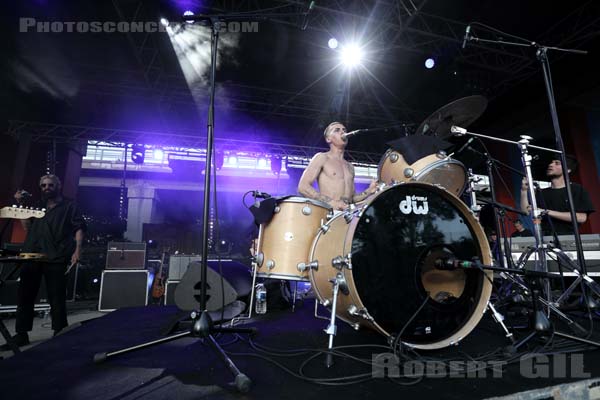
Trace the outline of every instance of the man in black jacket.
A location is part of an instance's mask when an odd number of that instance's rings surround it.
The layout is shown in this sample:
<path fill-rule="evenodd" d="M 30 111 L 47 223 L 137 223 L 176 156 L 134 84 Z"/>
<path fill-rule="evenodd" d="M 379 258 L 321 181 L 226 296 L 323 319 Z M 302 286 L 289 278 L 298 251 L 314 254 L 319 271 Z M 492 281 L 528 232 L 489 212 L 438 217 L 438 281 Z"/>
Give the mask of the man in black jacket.
<path fill-rule="evenodd" d="M 44 217 L 38 219 L 22 220 L 27 235 L 23 248 L 23 252 L 44 254 L 43 261 L 24 263 L 21 268 L 17 302 L 16 333 L 12 340 L 20 347 L 29 343 L 28 332 L 32 330 L 34 313 L 34 303 L 43 275 L 45 279 L 48 298 L 51 307 L 52 327 L 55 335 L 61 330 L 68 325 L 66 311 L 66 272 L 68 266 L 74 266 L 80 259 L 85 227 L 85 223 L 75 203 L 62 197 L 61 192 L 61 183 L 58 177 L 54 175 L 46 175 L 40 178 L 40 186 L 42 201 L 41 205 L 46 209 Z M 20 203 L 23 198 L 23 191 L 18 191 L 15 195 L 15 199 Z"/>

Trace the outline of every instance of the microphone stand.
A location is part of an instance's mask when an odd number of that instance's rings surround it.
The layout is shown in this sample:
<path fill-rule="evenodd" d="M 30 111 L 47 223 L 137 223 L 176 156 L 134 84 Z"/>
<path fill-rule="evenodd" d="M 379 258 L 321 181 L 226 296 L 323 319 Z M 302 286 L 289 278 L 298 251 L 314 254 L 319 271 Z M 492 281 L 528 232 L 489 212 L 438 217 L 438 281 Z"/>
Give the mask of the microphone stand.
<path fill-rule="evenodd" d="M 581 55 L 588 55 L 587 51 L 572 49 L 567 49 L 549 46 L 544 46 L 533 41 L 526 43 L 520 43 L 497 40 L 481 39 L 467 34 L 466 38 L 467 42 L 472 40 L 479 43 L 484 43 L 495 44 L 524 47 L 531 47 L 536 49 L 536 57 L 540 62 L 542 67 L 546 92 L 548 99 L 555 137 L 555 141 L 563 168 L 563 174 L 566 187 L 567 196 L 573 231 L 576 246 L 577 258 L 583 274 L 587 274 L 587 270 L 585 260 L 582 244 L 576 217 L 576 212 L 573 200 L 570 178 L 568 172 L 566 154 L 561 132 L 555 100 L 548 54 L 549 50 Z M 582 288 L 585 299 L 585 288 Z M 575 282 L 576 286 L 580 282 Z"/>

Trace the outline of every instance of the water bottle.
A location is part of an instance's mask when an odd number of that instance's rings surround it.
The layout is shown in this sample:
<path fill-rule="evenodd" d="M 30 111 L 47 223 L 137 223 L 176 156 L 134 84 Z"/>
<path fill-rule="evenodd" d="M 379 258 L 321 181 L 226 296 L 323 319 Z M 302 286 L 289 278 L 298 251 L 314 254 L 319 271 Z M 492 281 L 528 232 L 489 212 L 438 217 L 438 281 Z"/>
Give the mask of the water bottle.
<path fill-rule="evenodd" d="M 260 283 L 255 286 L 255 295 L 256 303 L 255 310 L 257 314 L 265 314 L 267 311 L 267 292 L 264 284 Z"/>

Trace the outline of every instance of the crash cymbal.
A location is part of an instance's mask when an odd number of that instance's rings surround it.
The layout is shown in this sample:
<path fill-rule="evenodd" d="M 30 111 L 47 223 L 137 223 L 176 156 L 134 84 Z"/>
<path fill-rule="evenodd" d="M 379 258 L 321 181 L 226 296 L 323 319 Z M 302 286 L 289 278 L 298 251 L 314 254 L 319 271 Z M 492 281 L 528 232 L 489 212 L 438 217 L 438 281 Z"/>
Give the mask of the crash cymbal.
<path fill-rule="evenodd" d="M 452 125 L 456 125 L 465 128 L 474 122 L 485 110 L 488 103 L 486 97 L 479 95 L 473 95 L 456 100 L 442 107 L 436 111 L 420 124 L 415 133 L 418 134 L 436 136 L 442 139 L 446 139 L 452 136 L 450 129 Z"/>

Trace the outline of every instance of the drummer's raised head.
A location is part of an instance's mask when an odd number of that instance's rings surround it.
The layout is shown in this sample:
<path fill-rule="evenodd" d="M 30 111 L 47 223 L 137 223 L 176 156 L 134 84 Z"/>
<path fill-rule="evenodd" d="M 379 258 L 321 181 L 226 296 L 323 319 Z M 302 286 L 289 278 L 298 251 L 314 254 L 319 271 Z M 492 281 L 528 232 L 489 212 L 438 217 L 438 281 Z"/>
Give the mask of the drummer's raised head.
<path fill-rule="evenodd" d="M 338 122 L 332 122 L 325 128 L 324 133 L 324 138 L 327 143 L 331 143 L 330 136 L 334 133 L 339 133 L 340 135 L 340 139 L 344 142 L 348 141 L 347 140 L 346 138 L 341 136 L 342 134 L 346 133 L 346 128 L 342 123 Z"/>
<path fill-rule="evenodd" d="M 323 137 L 326 141 L 329 136 L 335 129 L 336 128 L 340 128 L 342 132 L 342 133 L 346 132 L 346 127 L 340 122 L 332 122 L 331 124 L 327 125 L 327 126 L 323 132 Z M 338 125 L 340 126 L 335 126 Z"/>

